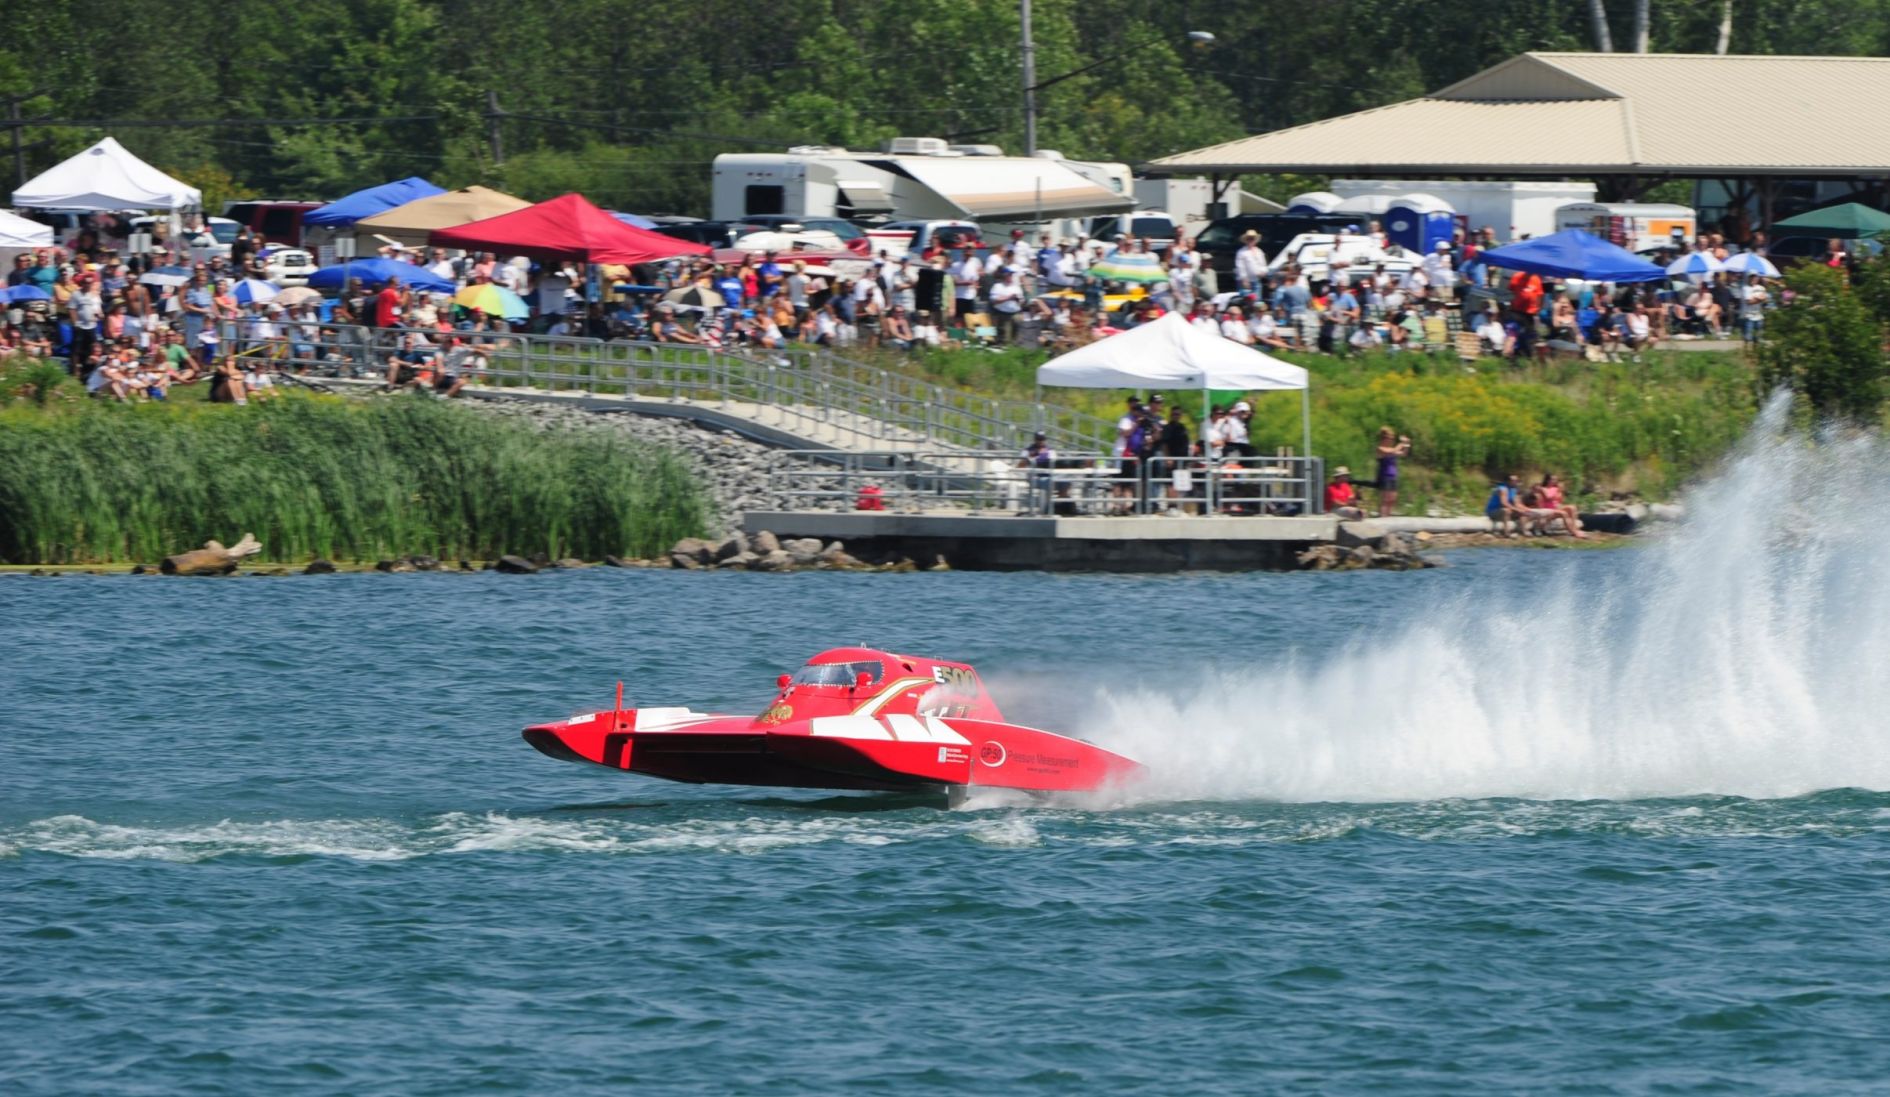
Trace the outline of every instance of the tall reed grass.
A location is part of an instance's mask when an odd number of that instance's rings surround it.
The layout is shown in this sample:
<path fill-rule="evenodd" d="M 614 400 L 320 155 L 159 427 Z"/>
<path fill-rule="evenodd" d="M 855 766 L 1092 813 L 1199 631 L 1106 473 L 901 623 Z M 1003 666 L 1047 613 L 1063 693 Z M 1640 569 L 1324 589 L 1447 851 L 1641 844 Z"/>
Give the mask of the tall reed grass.
<path fill-rule="evenodd" d="M 112 406 L 90 403 L 47 411 L 25 403 L 0 409 L 0 560 L 12 563 L 78 563 L 153 560 L 215 538 L 229 543 L 248 530 L 261 539 L 266 559 L 286 561 L 317 557 L 361 561 L 422 552 L 448 559 L 488 559 L 505 552 L 595 559 L 607 554 L 648 557 L 706 529 L 709 503 L 686 465 L 675 455 L 601 431 L 550 431 L 486 417 L 447 402 L 403 398 L 362 403 L 291 393 L 283 399 L 241 408 L 203 404 Z"/>

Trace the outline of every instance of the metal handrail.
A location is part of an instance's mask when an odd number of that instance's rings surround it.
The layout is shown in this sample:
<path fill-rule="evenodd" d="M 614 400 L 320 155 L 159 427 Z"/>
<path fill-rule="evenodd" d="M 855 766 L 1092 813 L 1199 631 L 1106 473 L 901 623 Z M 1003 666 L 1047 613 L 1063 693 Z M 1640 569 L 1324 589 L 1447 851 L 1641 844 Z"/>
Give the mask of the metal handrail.
<path fill-rule="evenodd" d="M 1323 459 L 1298 456 L 1154 457 L 1125 466 L 1120 458 L 1091 453 L 1061 456 L 1048 468 L 1026 465 L 1017 451 L 949 451 L 895 450 L 830 452 L 777 450 L 768 472 L 768 496 L 790 501 L 797 509 L 836 510 L 883 509 L 906 512 L 983 511 L 1066 516 L 1112 514 L 1316 515 L 1322 511 Z"/>
<path fill-rule="evenodd" d="M 766 349 L 522 334 L 492 330 L 444 332 L 433 329 L 385 328 L 281 320 L 273 340 L 248 340 L 237 323 L 222 324 L 223 344 L 238 353 L 276 360 L 295 368 L 381 376 L 404 335 L 412 333 L 436 342 L 445 334 L 480 343 L 487 362 L 477 370 L 479 382 L 488 387 L 666 398 L 714 403 L 726 409 L 737 403 L 765 407 L 773 421 L 841 438 L 853 445 L 945 446 L 976 450 L 1021 448 L 1036 430 L 1045 432 L 1053 446 L 1073 450 L 1092 448 L 1114 437 L 1113 422 L 1072 408 L 1037 402 L 999 399 L 940 386 L 836 355 L 823 348 Z"/>

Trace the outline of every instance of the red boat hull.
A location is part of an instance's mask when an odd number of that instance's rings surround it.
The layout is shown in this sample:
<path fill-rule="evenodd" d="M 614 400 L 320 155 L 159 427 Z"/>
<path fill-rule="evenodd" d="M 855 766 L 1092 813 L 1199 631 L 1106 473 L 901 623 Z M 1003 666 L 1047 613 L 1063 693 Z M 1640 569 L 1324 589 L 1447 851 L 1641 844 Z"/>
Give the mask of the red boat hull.
<path fill-rule="evenodd" d="M 849 790 L 1004 788 L 1043 792 L 1095 791 L 1130 779 L 1141 768 L 1136 762 L 1082 740 L 1005 722 L 969 667 L 859 649 L 839 649 L 816 657 L 801 674 L 821 681 L 786 684 L 771 706 L 755 718 L 697 713 L 684 709 L 627 709 L 593 713 L 527 727 L 523 738 L 547 756 L 683 782 Z M 861 668 L 882 665 L 886 674 L 860 672 L 862 684 L 835 685 L 836 668 Z"/>

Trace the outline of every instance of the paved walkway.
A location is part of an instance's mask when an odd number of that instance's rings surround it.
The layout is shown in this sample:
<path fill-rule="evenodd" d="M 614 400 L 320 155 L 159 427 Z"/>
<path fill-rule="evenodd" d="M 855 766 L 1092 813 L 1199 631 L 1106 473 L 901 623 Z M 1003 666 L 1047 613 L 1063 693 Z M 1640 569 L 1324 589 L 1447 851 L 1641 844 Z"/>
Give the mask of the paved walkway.
<path fill-rule="evenodd" d="M 837 408 L 592 393 L 576 390 L 550 390 L 515 387 L 468 385 L 462 395 L 474 399 L 526 401 L 604 412 L 620 412 L 685 419 L 733 432 L 781 449 L 966 453 L 973 451 L 940 443 L 923 433 L 906 429 L 865 415 Z M 372 392 L 383 387 L 378 380 L 321 378 L 319 384 L 339 391 Z"/>

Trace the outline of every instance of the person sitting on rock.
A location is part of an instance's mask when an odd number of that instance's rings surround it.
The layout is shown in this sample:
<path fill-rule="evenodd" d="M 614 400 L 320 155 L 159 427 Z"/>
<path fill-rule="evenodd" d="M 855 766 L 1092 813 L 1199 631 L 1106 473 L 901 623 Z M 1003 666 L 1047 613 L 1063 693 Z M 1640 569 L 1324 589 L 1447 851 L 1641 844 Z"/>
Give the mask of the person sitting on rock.
<path fill-rule="evenodd" d="M 1541 482 L 1534 490 L 1531 502 L 1535 516 L 1540 520 L 1539 527 L 1546 534 L 1550 525 L 1559 520 L 1571 536 L 1577 539 L 1586 539 L 1577 508 L 1566 502 L 1561 484 L 1552 473 L 1545 473 Z"/>
<path fill-rule="evenodd" d="M 1486 503 L 1485 512 L 1492 525 L 1492 531 L 1499 536 L 1512 536 L 1524 532 L 1527 515 L 1520 498 L 1520 478 L 1515 474 L 1511 474 L 1495 485 Z"/>
<path fill-rule="evenodd" d="M 1365 517 L 1358 492 L 1352 481 L 1350 469 L 1342 464 L 1334 470 L 1332 478 L 1325 490 L 1325 511 L 1344 520 L 1360 520 Z"/>
<path fill-rule="evenodd" d="M 401 337 L 399 349 L 389 356 L 386 366 L 386 390 L 391 391 L 416 386 L 425 374 L 429 379 L 436 362 L 431 346 L 424 338 L 416 333 L 408 332 Z"/>

